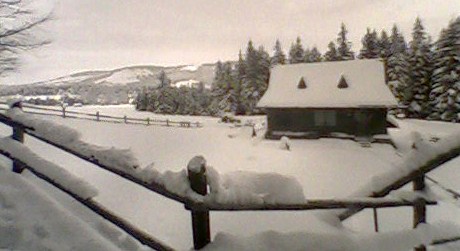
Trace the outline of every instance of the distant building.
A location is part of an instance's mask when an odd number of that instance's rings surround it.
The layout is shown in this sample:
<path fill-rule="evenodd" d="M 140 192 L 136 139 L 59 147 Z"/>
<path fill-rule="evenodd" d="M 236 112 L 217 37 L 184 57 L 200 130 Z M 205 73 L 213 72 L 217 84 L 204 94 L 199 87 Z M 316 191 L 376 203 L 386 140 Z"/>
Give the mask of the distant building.
<path fill-rule="evenodd" d="M 312 138 L 330 135 L 334 133 L 338 133 L 362 137 L 369 137 L 373 135 L 387 133 L 387 124 L 386 120 L 388 108 L 397 107 L 397 101 L 385 83 L 384 64 L 378 60 L 353 60 L 347 61 L 284 65 L 275 66 L 271 72 L 268 89 L 258 104 L 258 107 L 266 109 L 268 123 L 267 138 L 278 138 L 285 135 L 291 137 Z"/>

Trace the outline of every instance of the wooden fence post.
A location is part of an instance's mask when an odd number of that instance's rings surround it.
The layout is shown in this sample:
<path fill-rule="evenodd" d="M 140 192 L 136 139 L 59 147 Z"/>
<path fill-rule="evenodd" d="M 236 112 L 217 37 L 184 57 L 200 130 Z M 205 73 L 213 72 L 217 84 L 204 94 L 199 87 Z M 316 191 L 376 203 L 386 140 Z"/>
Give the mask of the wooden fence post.
<path fill-rule="evenodd" d="M 24 142 L 24 128 L 21 126 L 13 126 L 13 130 L 12 139 L 22 143 Z M 24 169 L 24 165 L 16 160 L 13 160 L 13 164 L 12 171 L 16 173 L 22 173 L 22 172 Z M 18 108 L 22 110 L 22 102 L 19 101 L 14 103 L 11 106 L 11 108 Z"/>
<path fill-rule="evenodd" d="M 148 116 L 146 119 L 147 125 L 150 125 L 150 118 Z"/>
<path fill-rule="evenodd" d="M 166 119 L 166 126 L 170 127 L 169 126 L 169 119 Z"/>
<path fill-rule="evenodd" d="M 96 121 L 100 121 L 100 114 L 98 110 L 96 113 Z"/>
<path fill-rule="evenodd" d="M 193 235 L 194 249 L 198 250 L 210 243 L 210 224 L 209 211 L 198 211 L 191 209 Z M 207 193 L 206 163 L 206 160 L 201 156 L 197 156 L 191 159 L 187 167 L 188 173 L 188 177 L 190 184 L 192 190 L 201 195 L 206 195 Z"/>
<path fill-rule="evenodd" d="M 374 228 L 375 232 L 379 232 L 378 214 L 377 209 L 378 208 L 373 208 L 373 212 L 374 224 Z"/>
<path fill-rule="evenodd" d="M 125 125 L 127 122 L 127 116 L 125 115 L 123 118 L 124 120 Z"/>
<path fill-rule="evenodd" d="M 418 226 L 418 225 L 422 223 L 426 223 L 426 202 L 424 198 L 419 198 L 414 201 L 413 211 L 413 226 L 414 228 Z M 413 180 L 413 187 L 414 191 L 419 192 L 423 192 L 425 189 L 425 177 L 424 175 L 420 175 L 420 176 Z M 422 246 L 417 247 L 413 250 L 418 251 L 426 251 L 426 247 L 422 245 Z"/>
<path fill-rule="evenodd" d="M 66 108 L 64 104 L 62 107 L 62 117 L 65 118 L 66 118 Z"/>

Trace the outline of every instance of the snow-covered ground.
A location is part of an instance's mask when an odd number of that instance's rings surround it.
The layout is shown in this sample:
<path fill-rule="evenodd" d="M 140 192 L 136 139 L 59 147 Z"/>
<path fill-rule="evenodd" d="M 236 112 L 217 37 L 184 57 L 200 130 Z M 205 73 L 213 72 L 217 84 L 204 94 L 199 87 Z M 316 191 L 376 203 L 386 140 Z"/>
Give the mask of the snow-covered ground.
<path fill-rule="evenodd" d="M 102 146 L 131 149 L 141 166 L 153 165 L 159 171 L 178 171 L 185 168 L 190 159 L 197 155 L 204 156 L 208 164 L 220 173 L 232 175 L 239 171 L 248 171 L 252 173 L 275 173 L 293 177 L 299 182 L 307 199 L 330 198 L 342 198 L 349 195 L 366 184 L 375 176 L 390 171 L 411 146 L 411 130 L 419 131 L 426 140 L 438 137 L 442 138 L 452 133 L 460 134 L 460 125 L 444 123 L 407 120 L 399 121 L 401 129 L 392 129 L 391 134 L 400 148 L 397 152 L 392 146 L 385 144 L 374 144 L 369 148 L 363 148 L 354 141 L 333 139 L 307 140 L 289 140 L 290 152 L 278 141 L 264 140 L 260 137 L 251 139 L 251 127 L 232 127 L 228 124 L 218 123 L 218 119 L 205 117 L 167 116 L 135 111 L 132 106 L 92 106 L 70 109 L 79 111 L 141 118 L 154 117 L 203 122 L 204 128 L 178 128 L 116 124 L 51 117 L 46 119 L 72 128 L 80 132 L 83 141 Z M 98 189 L 99 194 L 95 199 L 161 240 L 180 250 L 191 248 L 191 225 L 190 214 L 182 205 L 152 193 L 34 139 L 26 137 L 26 145 L 40 155 L 62 166 L 75 175 L 83 178 Z M 260 243 L 272 239 L 283 240 L 301 238 L 305 232 L 318 234 L 325 233 L 339 239 L 362 239 L 361 234 L 368 234 L 373 230 L 372 212 L 365 211 L 346 221 L 346 229 L 336 228 L 321 220 L 317 212 L 306 211 L 302 212 L 211 212 L 211 227 L 213 235 L 222 232 L 231 234 L 220 234 L 210 249 L 216 250 L 220 248 L 239 249 L 231 244 L 237 241 L 248 243 L 257 240 L 259 251 L 268 245 Z M 45 191 L 52 200 L 57 197 L 65 203 L 52 202 L 57 207 L 70 211 L 83 218 L 81 225 L 95 230 L 96 234 L 103 232 L 95 226 L 103 221 L 85 211 L 76 203 L 26 174 L 23 182 L 29 182 Z M 380 230 L 385 232 L 412 228 L 411 208 L 379 210 Z M 447 220 L 460 224 L 460 210 L 454 201 L 446 200 L 429 209 L 428 222 L 433 223 Z M 452 189 L 460 190 L 460 173 L 454 169 L 459 165 L 460 159 L 455 159 L 429 175 Z M 1 185 L 14 187 L 18 178 L 6 171 L 0 169 Z M 3 212 L 7 212 L 1 199 L 12 194 L 0 188 L 0 230 L 2 226 Z M 7 127 L 1 126 L 0 133 L 5 136 L 11 133 Z M 353 244 L 346 249 L 340 249 L 340 242 L 336 249 L 331 245 L 332 250 L 353 250 Z M 123 238 L 116 238 L 118 243 L 109 245 L 122 246 Z M 252 117 L 253 121 L 260 123 L 264 117 Z M 446 196 L 440 189 L 433 186 L 432 190 Z M 20 209 L 22 200 L 12 200 Z M 52 238 L 41 238 L 52 243 L 55 237 L 51 232 Z M 408 239 L 416 237 L 418 233 L 408 233 Z M 101 244 L 114 238 L 102 238 Z M 255 238 L 244 239 L 257 233 Z M 44 225 L 48 224 L 48 220 L 41 220 Z M 35 231 L 32 226 L 26 233 Z M 293 235 L 285 235 L 292 232 L 300 232 Z M 67 228 L 74 227 L 70 223 Z M 266 231 L 276 231 L 261 234 Z M 79 238 L 94 238 L 83 236 Z"/>

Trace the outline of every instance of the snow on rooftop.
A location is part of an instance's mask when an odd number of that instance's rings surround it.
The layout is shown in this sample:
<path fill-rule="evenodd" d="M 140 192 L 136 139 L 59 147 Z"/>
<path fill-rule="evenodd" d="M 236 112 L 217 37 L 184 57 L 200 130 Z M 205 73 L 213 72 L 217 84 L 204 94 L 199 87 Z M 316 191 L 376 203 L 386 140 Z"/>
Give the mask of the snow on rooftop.
<path fill-rule="evenodd" d="M 295 107 L 299 108 L 312 107 L 357 107 L 376 106 L 380 107 L 397 106 L 397 101 L 385 83 L 383 63 L 378 60 L 351 60 L 353 61 L 329 62 L 286 65 L 280 65 L 273 68 L 271 72 L 270 80 L 268 89 L 258 104 L 259 107 Z M 348 86 L 344 88 L 338 88 L 342 75 L 346 81 Z M 298 88 L 299 81 L 303 78 L 308 88 L 302 89 Z"/>

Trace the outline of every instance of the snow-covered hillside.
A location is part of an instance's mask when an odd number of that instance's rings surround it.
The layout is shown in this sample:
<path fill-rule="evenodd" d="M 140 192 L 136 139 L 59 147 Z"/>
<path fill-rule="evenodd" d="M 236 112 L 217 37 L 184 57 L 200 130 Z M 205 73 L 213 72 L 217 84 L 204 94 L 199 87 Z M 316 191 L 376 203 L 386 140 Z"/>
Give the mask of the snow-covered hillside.
<path fill-rule="evenodd" d="M 450 133 L 460 133 L 460 125 L 443 123 L 408 120 L 400 121 L 401 129 L 394 129 L 390 132 L 401 148 L 400 152 L 386 144 L 374 144 L 369 148 L 363 148 L 354 141 L 333 139 L 307 140 L 290 140 L 290 151 L 280 146 L 280 141 L 264 140 L 260 137 L 251 139 L 251 129 L 246 127 L 233 127 L 227 124 L 219 123 L 217 119 L 204 117 L 193 117 L 188 120 L 203 122 L 204 127 L 195 129 L 114 124 L 61 118 L 48 118 L 54 122 L 73 128 L 80 133 L 84 141 L 106 147 L 130 148 L 142 167 L 149 165 L 160 171 L 179 171 L 185 168 L 190 159 L 197 155 L 203 155 L 211 166 L 221 174 L 230 177 L 242 171 L 254 173 L 274 173 L 296 178 L 307 199 L 330 198 L 343 198 L 366 185 L 374 176 L 392 170 L 402 159 L 408 147 L 412 144 L 411 131 L 416 130 L 427 140 L 437 137 L 443 138 Z M 376 245 L 385 243 L 385 238 L 400 236 L 401 246 L 388 247 L 406 247 L 401 244 L 414 243 L 443 227 L 442 220 L 460 224 L 458 201 L 443 199 L 438 206 L 430 207 L 428 223 L 442 224 L 401 234 L 392 231 L 412 229 L 412 208 L 379 210 L 380 230 L 389 234 L 378 237 L 371 234 L 373 227 L 372 212 L 366 210 L 345 222 L 345 228 L 330 225 L 316 212 L 211 212 L 211 229 L 216 242 L 210 245 L 208 250 L 239 250 L 244 247 L 248 250 L 283 250 L 291 244 L 308 245 L 313 248 L 322 243 L 332 250 L 359 250 L 356 245 L 368 243 L 362 247 L 373 247 L 375 251 L 392 250 Z M 181 205 L 145 190 L 45 144 L 27 137 L 26 144 L 39 154 L 56 163 L 66 166 L 70 172 L 86 180 L 98 189 L 99 194 L 95 199 L 161 240 L 180 250 L 188 250 L 191 246 L 190 213 Z M 455 169 L 460 163 L 458 157 L 429 175 L 452 189 L 460 190 L 460 173 Z M 84 111 L 144 118 L 146 113 L 136 111 L 130 106 L 91 106 L 71 109 Z M 429 182 L 431 191 L 443 198 L 449 197 L 443 191 Z M 64 207 L 79 215 L 80 209 L 74 204 L 65 203 Z M 265 117 L 251 117 L 252 122 L 261 123 Z M 35 182 L 37 186 L 48 191 L 49 187 L 39 182 Z M 11 132 L 2 126 L 0 131 L 4 136 Z M 447 249 L 435 250 L 458 250 L 458 245 Z M 458 231 L 452 227 L 451 232 Z"/>
<path fill-rule="evenodd" d="M 54 96 L 61 92 L 66 92 L 70 94 L 80 96 L 85 103 L 94 104 L 113 104 L 128 103 L 129 99 L 136 93 L 146 87 L 151 88 L 157 87 L 159 83 L 158 76 L 163 70 L 172 81 L 172 85 L 177 86 L 181 86 L 185 83 L 194 83 L 184 85 L 191 86 L 197 83 L 202 83 L 205 87 L 210 88 L 214 75 L 214 64 L 204 64 L 197 66 L 192 65 L 184 66 L 172 66 L 168 67 L 154 66 L 135 66 L 103 71 L 87 71 L 73 74 L 45 81 L 30 84 L 20 85 L 4 85 L 0 86 L 0 97 L 10 96 L 18 94 L 32 98 L 38 98 L 42 96 Z"/>

